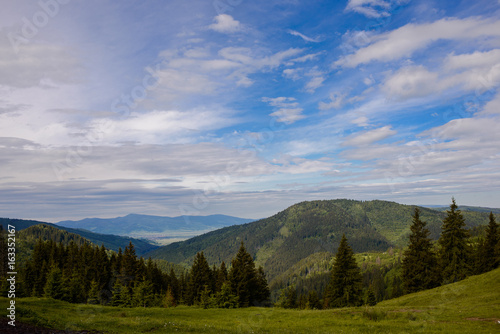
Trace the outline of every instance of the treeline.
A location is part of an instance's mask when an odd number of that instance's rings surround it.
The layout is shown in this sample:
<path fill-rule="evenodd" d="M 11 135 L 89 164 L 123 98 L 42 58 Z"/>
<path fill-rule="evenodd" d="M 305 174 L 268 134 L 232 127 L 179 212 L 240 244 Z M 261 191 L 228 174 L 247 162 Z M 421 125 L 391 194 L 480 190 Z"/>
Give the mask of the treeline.
<path fill-rule="evenodd" d="M 270 296 L 266 278 L 262 268 L 256 269 L 253 260 L 242 244 L 229 269 L 223 263 L 218 267 L 210 268 L 203 254 L 198 252 L 191 269 L 177 276 L 172 267 L 169 273 L 163 273 L 151 259 L 146 260 L 136 255 L 132 242 L 123 250 L 119 249 L 118 253 L 110 253 L 104 246 L 98 247 L 88 243 L 76 244 L 72 241 L 67 245 L 49 240 L 44 242 L 40 237 L 35 245 L 31 257 L 18 272 L 16 287 L 16 297 L 46 297 L 76 303 L 83 303 L 127 307 L 139 307 L 158 306 L 171 307 L 180 304 L 230 308 L 250 306 L 265 302 Z M 8 287 L 5 280 L 2 280 L 1 293 L 6 296 Z"/>
<path fill-rule="evenodd" d="M 299 284 L 282 289 L 276 306 L 287 308 L 307 308 L 311 309 L 353 306 L 359 306 L 363 304 L 374 305 L 379 301 L 459 281 L 471 275 L 481 274 L 500 267 L 500 230 L 494 215 L 490 213 L 484 237 L 478 237 L 476 233 L 472 236 L 466 226 L 464 217 L 453 199 L 442 225 L 439 239 L 435 244 L 430 237 L 431 232 L 426 228 L 426 223 L 420 219 L 420 210 L 415 207 L 408 247 L 403 254 L 403 260 L 387 265 L 373 267 L 362 272 L 355 259 L 354 254 L 344 234 L 338 249 L 333 267 L 328 275 L 318 275 L 312 280 L 299 282 Z"/>

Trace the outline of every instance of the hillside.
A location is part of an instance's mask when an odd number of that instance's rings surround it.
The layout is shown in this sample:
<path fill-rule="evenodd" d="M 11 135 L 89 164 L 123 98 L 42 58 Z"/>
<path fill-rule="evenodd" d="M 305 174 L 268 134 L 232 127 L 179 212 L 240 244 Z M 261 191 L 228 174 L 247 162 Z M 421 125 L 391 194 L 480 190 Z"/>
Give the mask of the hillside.
<path fill-rule="evenodd" d="M 161 239 L 180 239 L 182 240 L 224 227 L 246 223 L 253 221 L 253 219 L 247 219 L 223 215 L 195 216 L 186 216 L 170 217 L 130 214 L 126 216 L 106 219 L 100 218 L 88 218 L 77 221 L 61 221 L 56 225 L 72 228 L 84 229 L 92 232 L 99 233 L 150 239 L 157 241 Z"/>
<path fill-rule="evenodd" d="M 217 264 L 224 260 L 227 264 L 243 240 L 258 265 L 262 265 L 271 283 L 276 278 L 310 255 L 321 252 L 335 253 L 342 234 L 345 234 L 355 252 L 384 251 L 393 246 L 406 246 L 414 206 L 404 205 L 392 202 L 378 201 L 329 200 L 298 203 L 271 217 L 251 223 L 221 229 L 187 240 L 156 249 L 147 255 L 172 262 L 191 266 L 193 255 L 202 250 L 211 264 Z M 421 218 L 427 222 L 433 238 L 438 239 L 442 221 L 447 213 L 421 207 Z M 472 227 L 488 223 L 488 214 L 484 212 L 465 212 L 468 226 Z"/>
<path fill-rule="evenodd" d="M 69 228 L 39 221 L 31 220 L 0 218 L 0 224 L 6 229 L 8 224 L 16 226 L 16 231 L 18 232 L 33 226 L 41 224 L 79 235 L 80 236 L 99 246 L 103 244 L 107 248 L 116 251 L 121 247 L 123 250 L 131 241 L 134 245 L 138 256 L 140 256 L 157 248 L 158 247 L 145 241 L 128 237 L 94 233 L 89 231 Z"/>

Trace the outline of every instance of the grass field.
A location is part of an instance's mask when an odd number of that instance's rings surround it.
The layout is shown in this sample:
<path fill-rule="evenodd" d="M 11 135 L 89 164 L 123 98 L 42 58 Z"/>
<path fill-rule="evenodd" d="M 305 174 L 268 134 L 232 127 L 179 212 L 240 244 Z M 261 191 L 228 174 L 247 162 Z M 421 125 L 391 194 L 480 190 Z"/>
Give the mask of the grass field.
<path fill-rule="evenodd" d="M 228 310 L 218 309 L 203 309 L 183 306 L 169 309 L 155 308 L 120 308 L 71 304 L 54 300 L 33 298 L 17 299 L 17 320 L 46 327 L 76 330 L 96 330 L 111 333 L 500 333 L 500 269 L 483 275 L 471 277 L 461 282 L 383 302 L 374 307 L 365 307 L 315 311 L 311 310 L 286 310 L 274 308 L 253 308 Z M 9 300 L 0 297 L 0 306 L 5 315 Z"/>

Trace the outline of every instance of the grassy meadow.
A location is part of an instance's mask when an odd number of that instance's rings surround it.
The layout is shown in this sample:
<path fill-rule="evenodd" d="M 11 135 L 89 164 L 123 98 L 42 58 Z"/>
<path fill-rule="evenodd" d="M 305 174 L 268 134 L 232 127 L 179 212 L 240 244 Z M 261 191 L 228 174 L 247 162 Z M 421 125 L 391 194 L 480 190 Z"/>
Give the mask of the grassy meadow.
<path fill-rule="evenodd" d="M 96 330 L 108 333 L 500 333 L 500 269 L 485 274 L 471 277 L 460 282 L 382 302 L 374 307 L 365 307 L 325 310 L 287 310 L 275 308 L 215 309 L 205 309 L 182 306 L 174 308 L 121 308 L 73 304 L 44 298 L 25 298 L 16 300 L 17 312 L 17 320 L 50 328 L 78 330 Z M 9 300 L 5 298 L 0 298 L 0 308 L 6 310 Z"/>

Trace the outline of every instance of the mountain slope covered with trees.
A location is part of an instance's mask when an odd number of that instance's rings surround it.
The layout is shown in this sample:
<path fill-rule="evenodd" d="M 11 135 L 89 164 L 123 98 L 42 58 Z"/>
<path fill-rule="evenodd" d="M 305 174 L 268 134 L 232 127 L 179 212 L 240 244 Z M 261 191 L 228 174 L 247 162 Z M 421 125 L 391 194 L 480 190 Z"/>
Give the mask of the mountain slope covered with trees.
<path fill-rule="evenodd" d="M 161 247 L 147 254 L 155 258 L 189 266 L 197 252 L 203 251 L 209 264 L 216 264 L 222 261 L 229 263 L 231 257 L 238 249 L 242 240 L 258 265 L 262 265 L 272 286 L 275 278 L 283 279 L 282 274 L 311 255 L 318 253 L 335 253 L 339 245 L 342 235 L 345 234 L 354 252 L 385 251 L 391 247 L 406 247 L 408 240 L 415 206 L 377 200 L 371 201 L 339 200 L 314 201 L 298 203 L 271 217 L 247 224 L 224 228 L 184 241 Z M 441 225 L 447 213 L 427 208 L 420 208 L 420 218 L 426 222 L 432 240 L 437 240 L 441 232 Z M 489 213 L 466 211 L 464 215 L 468 229 L 487 224 Z"/>

